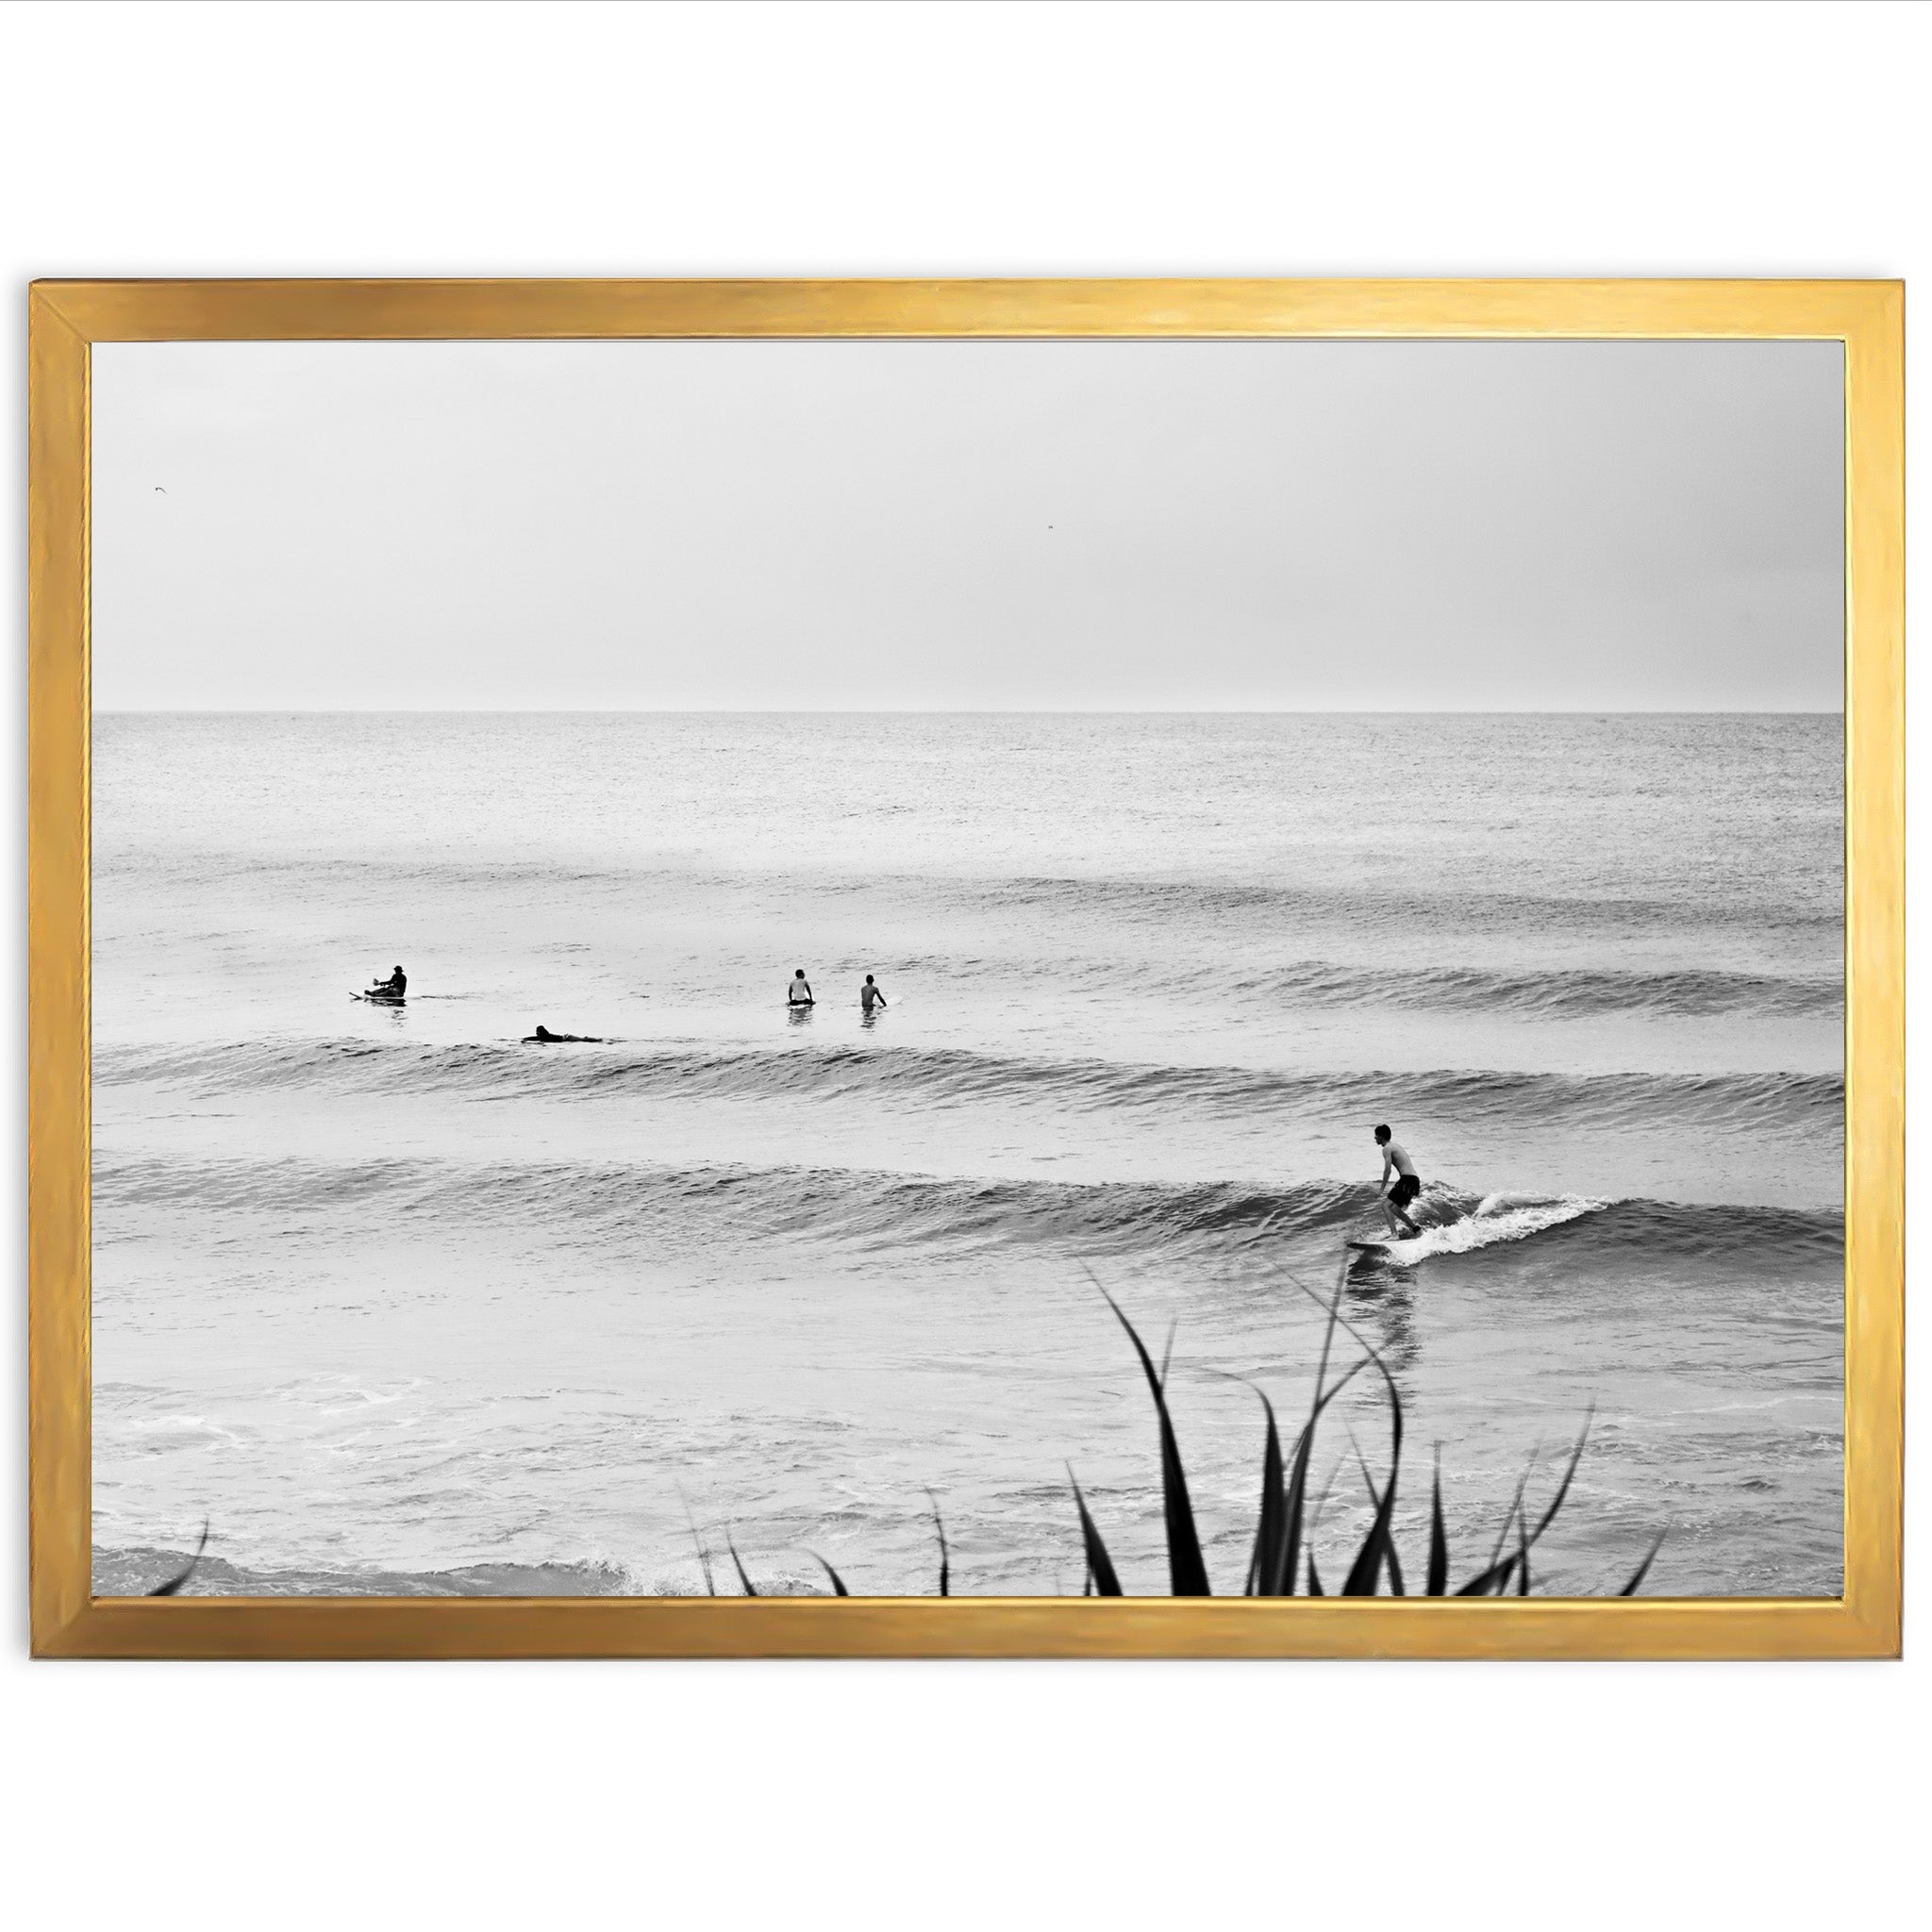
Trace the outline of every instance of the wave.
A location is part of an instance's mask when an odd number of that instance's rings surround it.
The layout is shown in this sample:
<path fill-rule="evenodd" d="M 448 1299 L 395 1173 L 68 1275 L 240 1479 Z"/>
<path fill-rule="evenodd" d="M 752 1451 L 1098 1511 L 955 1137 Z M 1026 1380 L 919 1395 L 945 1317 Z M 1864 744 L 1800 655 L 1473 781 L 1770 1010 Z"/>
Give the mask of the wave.
<path fill-rule="evenodd" d="M 336 1209 L 358 1213 L 378 1203 L 400 1212 L 458 1213 L 470 1220 L 555 1224 L 560 1233 L 661 1235 L 678 1227 L 701 1239 L 725 1229 L 741 1237 L 809 1236 L 867 1248 L 918 1241 L 972 1246 L 1011 1239 L 1153 1246 L 1210 1237 L 1301 1233 L 1341 1225 L 1374 1203 L 1374 1190 L 1357 1184 L 1313 1182 L 1273 1191 L 1227 1183 L 1180 1185 L 945 1178 L 846 1169 L 568 1162 L 466 1163 L 429 1159 L 341 1163 L 286 1158 L 257 1162 L 99 1158 L 94 1171 L 95 1200 L 104 1208 L 198 1203 L 208 1208 L 253 1210 L 281 1219 Z"/>
<path fill-rule="evenodd" d="M 1425 927 L 1446 933 L 1620 933 L 1730 927 L 1829 930 L 1842 924 L 1841 902 L 1826 882 L 1790 879 L 1786 887 L 1799 896 L 1779 900 L 1737 882 L 1688 877 L 1677 891 L 1652 894 L 1500 890 L 1467 872 L 1426 884 L 1409 876 L 1384 881 L 1286 883 L 1105 874 L 1024 875 L 946 881 L 953 896 L 991 906 L 1021 908 L 1049 919 L 1063 913 L 1103 908 L 1130 924 L 1143 921 L 1180 922 L 1212 928 L 1231 921 L 1248 931 L 1337 921 L 1350 930 Z M 897 882 L 901 889 L 929 889 L 937 881 L 920 877 Z"/>
<path fill-rule="evenodd" d="M 1207 998 L 1339 1009 L 1367 1007 L 1479 1012 L 1562 1019 L 1623 1013 L 1672 1018 L 1744 1013 L 1771 1017 L 1840 1014 L 1844 1002 L 1840 971 L 1780 973 L 1711 969 L 1572 969 L 1504 970 L 1471 967 L 1367 968 L 1312 958 L 1254 972 L 1217 973 L 1212 967 L 1179 970 L 1140 965 L 1124 974 L 1137 997 L 1197 1000 Z M 950 993 L 973 985 L 1063 988 L 1118 997 L 1124 975 L 1120 959 L 1109 957 L 1037 958 L 924 954 L 883 959 L 877 966 L 889 981 L 914 979 Z M 760 962 L 746 958 L 732 964 L 754 971 Z"/>
<path fill-rule="evenodd" d="M 477 1096 L 669 1097 L 862 1099 L 918 1105 L 1039 1103 L 1074 1110 L 1178 1109 L 1202 1118 L 1245 1119 L 1259 1111 L 1348 1117 L 1365 1110 L 1466 1123 L 1499 1118 L 1570 1125 L 1650 1126 L 1661 1122 L 1733 1129 L 1828 1131 L 1843 1119 L 1843 1076 L 1830 1074 L 1561 1074 L 1462 1070 L 1336 1074 L 993 1054 L 939 1046 L 724 1047 L 686 1042 L 596 1045 L 561 1052 L 494 1043 L 448 1045 L 341 1041 L 104 1049 L 95 1060 L 102 1083 L 182 1082 L 208 1092 L 294 1088 Z"/>
<path fill-rule="evenodd" d="M 254 1570 L 209 1554 L 204 1555 L 184 1595 L 300 1596 L 358 1595 L 442 1597 L 486 1595 L 593 1596 L 648 1594 L 625 1567 L 598 1562 L 478 1563 L 442 1571 L 412 1572 L 373 1568 L 357 1570 L 301 1566 Z M 142 1596 L 184 1568 L 194 1550 L 139 1546 L 123 1549 L 93 1547 L 92 1561 L 92 1592 L 104 1596 Z"/>
<path fill-rule="evenodd" d="M 1564 1253 L 1572 1243 L 1600 1257 L 1615 1253 L 1707 1260 L 1724 1253 L 1769 1251 L 1788 1259 L 1842 1261 L 1842 1214 L 1745 1205 L 1690 1205 L 1638 1198 L 1607 1201 L 1574 1195 L 1548 1197 L 1491 1194 L 1473 1202 L 1448 1190 L 1424 1191 L 1420 1216 L 1427 1221 L 1421 1237 L 1386 1244 L 1390 1258 L 1407 1262 L 1460 1255 L 1550 1235 L 1545 1252 Z"/>
<path fill-rule="evenodd" d="M 1651 892 L 1498 889 L 1474 866 L 1435 878 L 1263 880 L 1099 873 L 841 872 L 831 867 L 733 864 L 698 853 L 652 853 L 623 863 L 559 855 L 538 858 L 461 858 L 425 851 L 270 853 L 247 848 L 186 850 L 136 839 L 96 844 L 95 879 L 178 895 L 200 888 L 256 882 L 282 892 L 364 904 L 374 895 L 397 892 L 473 903 L 512 893 L 520 904 L 561 894 L 575 907 L 603 898 L 619 904 L 702 902 L 714 916 L 734 902 L 797 907 L 853 900 L 900 911 L 912 907 L 979 924 L 1023 913 L 1034 930 L 1063 936 L 1096 919 L 1112 939 L 1137 928 L 1181 929 L 1204 938 L 1296 936 L 1314 926 L 1350 933 L 1425 930 L 1451 934 L 1626 936 L 1725 930 L 1773 932 L 1814 941 L 1842 930 L 1842 884 L 1837 876 L 1790 874 L 1778 881 L 1694 873 Z"/>
<path fill-rule="evenodd" d="M 1843 1006 L 1842 977 L 1835 974 L 1779 974 L 1699 969 L 1646 971 L 1588 970 L 1503 971 L 1466 967 L 1405 970 L 1360 970 L 1316 962 L 1303 962 L 1237 980 L 1236 991 L 1324 1007 L 1349 1008 L 1368 1004 L 1572 1018 L 1612 1013 L 1641 1013 L 1671 1017 L 1698 1017 L 1740 1012 L 1774 1016 L 1837 1013 Z"/>
<path fill-rule="evenodd" d="M 1671 1256 L 1698 1261 L 1745 1252 L 1841 1264 L 1844 1251 L 1844 1219 L 1841 1210 L 1802 1210 L 1760 1205 L 1699 1205 L 1630 1198 L 1598 1205 L 1574 1224 L 1553 1224 L 1547 1232 L 1557 1252 L 1573 1241 L 1598 1255 Z"/>
<path fill-rule="evenodd" d="M 963 1251 L 1055 1245 L 1070 1253 L 1158 1254 L 1203 1246 L 1253 1247 L 1379 1231 L 1376 1191 L 1370 1184 L 1312 1180 L 1266 1189 L 1232 1182 L 1193 1184 L 964 1179 L 847 1169 L 561 1162 L 521 1164 L 410 1159 L 387 1162 L 122 1160 L 97 1158 L 94 1198 L 103 1210 L 146 1206 L 263 1214 L 285 1227 L 333 1210 L 362 1218 L 375 1208 L 477 1224 L 541 1224 L 566 1246 L 632 1240 L 699 1244 L 796 1237 L 870 1255 L 912 1246 Z M 1431 1182 L 1417 1211 L 1432 1229 L 1432 1257 L 1535 1237 L 1583 1241 L 1595 1252 L 1706 1257 L 1727 1251 L 1815 1261 L 1842 1255 L 1842 1214 L 1757 1207 L 1486 1194 Z"/>

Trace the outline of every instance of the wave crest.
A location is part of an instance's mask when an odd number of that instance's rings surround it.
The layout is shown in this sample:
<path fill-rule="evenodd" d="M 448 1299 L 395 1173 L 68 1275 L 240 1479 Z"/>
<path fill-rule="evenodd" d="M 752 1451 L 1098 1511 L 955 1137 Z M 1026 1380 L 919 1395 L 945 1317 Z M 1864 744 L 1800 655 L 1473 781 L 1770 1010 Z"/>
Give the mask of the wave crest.
<path fill-rule="evenodd" d="M 580 1097 L 595 1095 L 860 1098 L 926 1106 L 1031 1101 L 1076 1110 L 1174 1109 L 1227 1121 L 1271 1110 L 1328 1116 L 1399 1109 L 1409 1117 L 1474 1121 L 1507 1117 L 1557 1124 L 1643 1127 L 1664 1118 L 1694 1125 L 1823 1132 L 1842 1120 L 1842 1075 L 1781 1072 L 1742 1074 L 1557 1074 L 1469 1070 L 1335 1074 L 1002 1055 L 942 1047 L 736 1048 L 688 1044 L 590 1046 L 563 1053 L 495 1044 L 429 1045 L 353 1041 L 229 1043 L 211 1048 L 113 1049 L 99 1054 L 95 1072 L 102 1082 L 180 1082 L 204 1091 L 313 1086 L 341 1091 Z"/>
<path fill-rule="evenodd" d="M 254 1162 L 100 1159 L 95 1191 L 103 1206 L 185 1204 L 285 1219 L 334 1210 L 359 1216 L 377 1199 L 397 1211 L 455 1214 L 471 1223 L 548 1224 L 567 1244 L 801 1238 L 866 1256 L 913 1246 L 958 1251 L 1054 1246 L 1069 1254 L 1096 1250 L 1141 1255 L 1270 1244 L 1379 1227 L 1374 1186 L 1315 1179 L 1269 1189 L 1229 1182 L 1192 1185 L 963 1179 L 828 1168 L 554 1163 L 522 1165 L 422 1160 L 339 1163 L 285 1158 Z M 1593 1250 L 1709 1257 L 1728 1250 L 1810 1260 L 1842 1253 L 1842 1214 L 1753 1207 L 1489 1195 L 1432 1182 L 1422 1199 L 1440 1256 L 1510 1240 L 1581 1241 Z"/>

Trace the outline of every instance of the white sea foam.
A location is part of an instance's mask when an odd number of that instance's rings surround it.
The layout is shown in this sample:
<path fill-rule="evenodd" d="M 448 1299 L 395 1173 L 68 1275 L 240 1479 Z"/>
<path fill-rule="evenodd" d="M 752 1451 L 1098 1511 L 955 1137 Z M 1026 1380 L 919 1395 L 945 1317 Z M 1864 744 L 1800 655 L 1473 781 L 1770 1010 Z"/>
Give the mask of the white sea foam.
<path fill-rule="evenodd" d="M 1393 1258 L 1410 1262 L 1438 1256 L 1466 1253 L 1504 1242 L 1520 1241 L 1604 1208 L 1609 1203 L 1574 1194 L 1541 1200 L 1496 1194 L 1485 1197 L 1471 1214 L 1448 1224 L 1425 1228 L 1420 1237 L 1389 1243 L 1384 1251 Z"/>
<path fill-rule="evenodd" d="M 233 1431 L 203 1416 L 188 1414 L 174 1414 L 156 1416 L 128 1416 L 116 1418 L 98 1414 L 94 1424 L 97 1435 L 119 1434 L 139 1437 L 170 1436 L 205 1436 L 232 1441 L 239 1440 Z"/>

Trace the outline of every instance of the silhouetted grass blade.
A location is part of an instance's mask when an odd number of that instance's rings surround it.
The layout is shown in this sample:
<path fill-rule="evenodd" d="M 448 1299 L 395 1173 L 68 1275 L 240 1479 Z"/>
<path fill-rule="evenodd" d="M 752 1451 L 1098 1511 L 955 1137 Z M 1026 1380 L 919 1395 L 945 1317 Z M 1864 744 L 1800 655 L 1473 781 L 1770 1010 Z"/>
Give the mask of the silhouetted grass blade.
<path fill-rule="evenodd" d="M 1432 1497 L 1432 1513 L 1430 1544 L 1424 1593 L 1435 1598 L 1446 1593 L 1448 1566 L 1445 1524 L 1441 1504 L 1440 1472 L 1440 1444 L 1436 1452 Z"/>
<path fill-rule="evenodd" d="M 1263 1578 L 1259 1586 L 1261 1595 L 1294 1595 L 1297 1566 L 1302 1546 L 1306 1491 L 1312 1448 L 1312 1419 L 1299 1436 L 1286 1495 L 1282 1571 L 1274 1589 L 1269 1589 L 1269 1579 Z"/>
<path fill-rule="evenodd" d="M 1393 1380 L 1376 1355 L 1370 1357 L 1382 1374 L 1391 1407 L 1391 1467 L 1388 1486 L 1378 1498 L 1373 1525 L 1341 1588 L 1341 1596 L 1374 1595 L 1381 1566 L 1391 1565 L 1391 1589 L 1397 1580 L 1391 1526 L 1400 1465 L 1403 1433 L 1402 1405 Z M 1371 1495 L 1375 1493 L 1371 1481 Z"/>
<path fill-rule="evenodd" d="M 727 1546 L 741 1585 L 744 1596 L 755 1597 L 759 1593 L 753 1585 L 735 1548 L 735 1543 L 727 1531 Z"/>
<path fill-rule="evenodd" d="M 1260 1595 L 1294 1595 L 1295 1573 L 1303 1542 L 1306 1491 L 1316 1426 L 1324 1410 L 1365 1364 L 1357 1363 L 1325 1391 L 1319 1392 L 1311 1407 L 1310 1418 L 1299 1436 L 1288 1488 L 1280 1571 L 1274 1579 L 1261 1578 L 1258 1590 Z"/>
<path fill-rule="evenodd" d="M 1135 1328 L 1089 1270 L 1089 1274 L 1124 1327 L 1141 1361 L 1158 1410 L 1161 1441 L 1164 1511 L 1166 1522 L 1172 1594 L 1175 1596 L 1204 1596 L 1211 1594 L 1183 1468 L 1159 1374 Z"/>
<path fill-rule="evenodd" d="M 1519 1595 L 1530 1595 L 1532 1588 L 1529 1550 L 1550 1524 L 1565 1500 L 1594 1419 L 1591 1406 L 1554 1497 L 1532 1529 L 1524 1504 L 1526 1485 L 1537 1462 L 1534 1454 L 1526 1467 L 1496 1541 L 1490 1565 L 1457 1591 L 1457 1595 L 1505 1594 L 1514 1579 Z M 1500 1554 L 1512 1527 L 1517 1531 L 1518 1549 L 1507 1557 Z"/>
<path fill-rule="evenodd" d="M 825 1572 L 832 1585 L 835 1595 L 841 1597 L 849 1597 L 850 1592 L 834 1568 L 821 1556 L 811 1551 L 815 1560 L 819 1561 Z M 753 1595 L 757 1592 L 747 1591 Z"/>
<path fill-rule="evenodd" d="M 928 1488 L 926 1491 L 933 1511 L 940 1550 L 940 1571 L 939 1594 L 942 1597 L 949 1596 L 949 1551 L 939 1505 L 933 1492 Z"/>
<path fill-rule="evenodd" d="M 1536 1541 L 1547 1528 L 1563 1504 L 1579 1462 L 1593 1421 L 1593 1401 L 1586 1414 L 1585 1421 L 1557 1491 L 1528 1540 L 1531 1543 Z"/>
<path fill-rule="evenodd" d="M 1323 1384 L 1334 1331 L 1338 1324 L 1357 1341 L 1383 1379 L 1391 1408 L 1391 1468 L 1388 1489 L 1378 1504 L 1375 1521 L 1343 1584 L 1342 1595 L 1372 1595 L 1383 1563 L 1391 1563 L 1391 1588 L 1400 1573 L 1394 1562 L 1391 1525 L 1399 1474 L 1404 1420 L 1399 1391 L 1380 1354 L 1353 1324 L 1341 1317 L 1340 1310 L 1347 1281 L 1347 1257 L 1339 1268 L 1336 1293 L 1326 1304 L 1291 1273 L 1280 1271 L 1299 1291 L 1325 1308 L 1328 1316 L 1317 1375 L 1316 1397 L 1308 1426 L 1311 1432 L 1324 1402 Z"/>
<path fill-rule="evenodd" d="M 147 1593 L 152 1597 L 169 1597 L 177 1594 L 192 1576 L 199 1565 L 208 1539 L 209 1529 L 209 1519 L 205 1518 L 204 1526 L 195 1551 L 184 1569 Z"/>
<path fill-rule="evenodd" d="M 1089 1574 L 1097 1594 L 1104 1596 L 1120 1596 L 1124 1594 L 1116 1573 L 1103 1541 L 1089 1512 L 1078 1484 L 1069 1468 L 1069 1477 L 1073 1487 L 1079 1517 Z"/>
<path fill-rule="evenodd" d="M 717 1592 L 708 1550 L 698 1531 L 680 1484 L 676 1489 L 697 1553 L 708 1596 L 715 1596 Z"/>
<path fill-rule="evenodd" d="M 1502 1564 L 1506 1570 L 1515 1562 L 1513 1556 L 1506 1561 L 1501 1554 L 1523 1506 L 1527 1481 L 1535 1466 L 1537 1451 L 1533 1451 L 1530 1460 L 1520 1479 L 1508 1511 L 1499 1531 L 1490 1560 L 1490 1567 L 1492 1571 Z"/>
<path fill-rule="evenodd" d="M 1630 1579 L 1617 1594 L 1623 1596 L 1635 1595 L 1648 1573 L 1668 1533 L 1671 1524 L 1667 1524 L 1658 1533 L 1648 1552 Z"/>
<path fill-rule="evenodd" d="M 1287 1524 L 1287 1503 L 1282 1455 L 1275 1415 L 1266 1394 L 1259 1391 L 1267 1418 L 1260 1501 L 1255 1551 L 1251 1560 L 1248 1593 L 1279 1594 L 1279 1582 L 1285 1566 Z"/>
<path fill-rule="evenodd" d="M 1270 1591 L 1264 1578 L 1262 1594 L 1294 1595 L 1295 1573 L 1303 1544 L 1303 1528 L 1307 1474 L 1317 1424 L 1328 1396 L 1324 1392 L 1327 1366 L 1342 1297 L 1346 1291 L 1347 1258 L 1345 1254 L 1338 1270 L 1334 1295 L 1325 1305 L 1291 1273 L 1286 1277 L 1302 1292 L 1326 1308 L 1326 1317 L 1309 1415 L 1299 1436 L 1288 1491 L 1284 1572 L 1277 1589 Z M 1309 1595 L 1321 1595 L 1311 1542 L 1308 1546 Z"/>
<path fill-rule="evenodd" d="M 1386 1545 L 1383 1557 L 1389 1571 L 1391 1595 L 1406 1595 L 1406 1586 L 1400 1565 L 1398 1553 L 1391 1535 Z M 1371 1500 L 1372 1511 L 1379 1515 L 1382 1506 L 1382 1497 L 1357 1447 L 1357 1461 Z M 1366 1593 L 1374 1594 L 1373 1585 Z"/>
<path fill-rule="evenodd" d="M 1499 1563 L 1489 1566 L 1454 1593 L 1458 1596 L 1477 1596 L 1504 1593 L 1515 1570 L 1519 1558 L 1513 1553 Z"/>

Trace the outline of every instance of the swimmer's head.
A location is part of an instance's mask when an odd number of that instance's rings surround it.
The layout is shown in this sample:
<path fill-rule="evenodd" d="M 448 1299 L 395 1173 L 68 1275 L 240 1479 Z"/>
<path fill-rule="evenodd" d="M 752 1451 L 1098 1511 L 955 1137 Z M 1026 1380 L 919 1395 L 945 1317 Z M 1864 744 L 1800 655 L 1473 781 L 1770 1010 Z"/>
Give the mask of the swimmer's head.
<path fill-rule="evenodd" d="M 1391 1139 L 1391 1129 L 1386 1124 L 1378 1124 L 1374 1129 L 1374 1138 L 1377 1143 L 1386 1143 Z"/>
<path fill-rule="evenodd" d="M 795 970 L 794 977 L 800 979 L 805 977 L 805 971 L 802 967 Z"/>
<path fill-rule="evenodd" d="M 869 974 L 865 977 L 865 983 L 869 985 L 874 984 L 874 976 Z"/>

